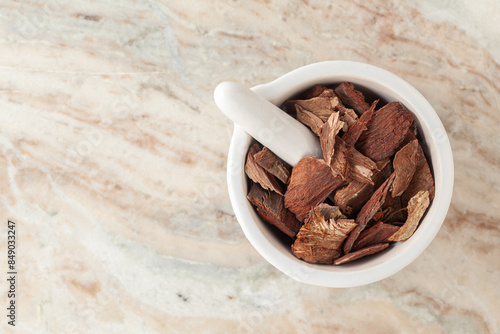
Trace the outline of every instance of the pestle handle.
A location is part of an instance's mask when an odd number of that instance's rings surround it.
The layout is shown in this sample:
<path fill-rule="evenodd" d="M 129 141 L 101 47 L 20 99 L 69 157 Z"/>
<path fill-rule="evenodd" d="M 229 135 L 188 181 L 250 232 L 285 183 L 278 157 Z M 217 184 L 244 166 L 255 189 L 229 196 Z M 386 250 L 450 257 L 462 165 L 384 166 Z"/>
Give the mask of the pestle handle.
<path fill-rule="evenodd" d="M 274 153 L 283 160 L 292 166 L 296 165 L 300 159 L 306 156 L 315 156 L 321 158 L 322 154 L 318 138 L 305 126 L 282 110 L 273 104 L 258 95 L 248 88 L 240 84 L 226 81 L 219 84 L 214 91 L 214 98 L 217 105 L 224 114 L 251 136 Z"/>

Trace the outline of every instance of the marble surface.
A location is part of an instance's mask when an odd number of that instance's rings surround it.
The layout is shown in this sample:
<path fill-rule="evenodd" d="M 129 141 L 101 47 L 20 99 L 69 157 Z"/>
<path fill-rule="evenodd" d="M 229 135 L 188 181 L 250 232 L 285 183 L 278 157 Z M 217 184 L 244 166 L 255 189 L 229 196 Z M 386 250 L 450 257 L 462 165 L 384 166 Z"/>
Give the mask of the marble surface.
<path fill-rule="evenodd" d="M 500 3 L 496 1 L 439 0 L 299 1 L 251 1 L 229 0 L 199 1 L 141 0 L 108 1 L 28 0 L 0 2 L 0 220 L 4 227 L 0 228 L 2 333 L 492 333 L 500 333 L 500 39 Z M 246 240 L 233 214 L 226 190 L 225 167 L 232 126 L 217 109 L 211 96 L 216 83 L 230 79 L 251 86 L 269 81 L 297 67 L 317 61 L 338 59 L 364 61 L 390 70 L 413 84 L 432 103 L 449 133 L 455 161 L 455 190 L 447 219 L 435 240 L 415 262 L 391 277 L 372 285 L 349 289 L 329 289 L 297 283 L 268 264 Z M 6 322 L 7 219 L 17 223 L 17 321 L 15 329 Z"/>

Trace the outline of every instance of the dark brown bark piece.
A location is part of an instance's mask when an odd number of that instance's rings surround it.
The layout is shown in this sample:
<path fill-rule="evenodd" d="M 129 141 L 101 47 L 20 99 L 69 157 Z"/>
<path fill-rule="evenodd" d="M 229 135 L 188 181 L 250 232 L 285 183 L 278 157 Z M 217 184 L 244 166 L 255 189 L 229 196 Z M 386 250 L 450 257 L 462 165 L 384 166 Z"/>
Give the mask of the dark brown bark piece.
<path fill-rule="evenodd" d="M 254 155 L 255 162 L 263 168 L 269 173 L 276 177 L 283 183 L 287 184 L 289 180 L 291 172 L 291 167 L 285 162 L 278 157 L 271 151 L 265 146 L 262 150 Z"/>
<path fill-rule="evenodd" d="M 306 125 L 319 137 L 321 134 L 321 129 L 324 123 L 320 118 L 311 112 L 299 105 L 296 105 L 296 110 L 297 120 Z"/>
<path fill-rule="evenodd" d="M 245 172 L 250 179 L 255 182 L 260 184 L 264 189 L 272 190 L 281 195 L 283 195 L 283 191 L 281 187 L 274 176 L 270 174 L 255 161 L 254 155 L 260 152 L 259 144 L 254 143 L 250 148 L 247 155 L 247 160 L 244 168 Z"/>
<path fill-rule="evenodd" d="M 358 238 L 354 244 L 351 250 L 358 250 L 362 248 L 377 244 L 388 242 L 389 237 L 390 237 L 399 230 L 399 226 L 388 224 L 382 222 L 378 222 L 371 227 L 366 229 L 362 232 L 360 234 Z"/>
<path fill-rule="evenodd" d="M 402 208 L 401 196 L 393 197 L 390 191 L 386 197 L 386 199 L 382 207 L 383 215 L 382 220 L 386 223 L 393 223 L 398 222 L 405 221 L 407 217 L 407 212 L 406 208 Z"/>
<path fill-rule="evenodd" d="M 374 192 L 392 173 L 392 166 L 387 158 L 384 164 L 378 164 L 377 168 L 381 170 L 373 176 L 374 186 L 370 184 L 354 180 L 350 181 L 347 186 L 337 191 L 334 196 L 334 204 L 340 208 L 346 215 L 357 214 L 362 207 L 370 198 Z"/>
<path fill-rule="evenodd" d="M 323 154 L 323 158 L 327 164 L 327 165 L 331 165 L 332 158 L 334 154 L 335 144 L 335 140 L 337 133 L 342 129 L 344 122 L 340 121 L 338 112 L 334 112 L 323 125 L 321 131 L 320 139 L 320 143 L 322 150 Z"/>
<path fill-rule="evenodd" d="M 350 231 L 355 228 L 356 224 L 353 220 L 339 218 L 340 211 L 337 208 L 322 204 L 310 211 L 306 221 L 297 234 L 297 238 L 291 248 L 295 256 L 309 263 L 320 263 L 331 264 L 333 260 L 341 255 L 342 244 Z"/>
<path fill-rule="evenodd" d="M 344 134 L 342 138 L 345 142 L 347 147 L 351 147 L 355 145 L 356 142 L 359 138 L 363 131 L 367 130 L 367 125 L 373 116 L 375 107 L 379 100 L 375 100 L 372 104 L 368 111 L 362 114 L 360 118 L 353 124 L 349 127 L 348 131 Z"/>
<path fill-rule="evenodd" d="M 360 211 L 356 217 L 356 222 L 358 225 L 351 233 L 347 239 L 344 245 L 344 253 L 347 254 L 351 249 L 354 243 L 363 229 L 364 229 L 369 221 L 374 215 L 384 202 L 387 193 L 394 179 L 395 175 L 393 172 L 390 177 L 375 191 L 369 200 L 365 203 Z"/>
<path fill-rule="evenodd" d="M 400 196 L 406 190 L 410 183 L 413 177 L 417 164 L 419 156 L 418 153 L 418 147 L 419 145 L 417 140 L 413 140 L 402 148 L 396 153 L 393 161 L 393 165 L 396 176 L 393 185 L 391 192 L 393 197 Z"/>
<path fill-rule="evenodd" d="M 327 87 L 320 85 L 316 84 L 313 88 L 308 91 L 303 95 L 303 99 L 309 99 L 320 96 L 323 92 L 328 91 L 332 91 L 333 94 L 333 90 Z"/>
<path fill-rule="evenodd" d="M 367 125 L 367 130 L 363 132 L 356 143 L 356 147 L 359 151 L 373 160 L 378 161 L 394 155 L 395 151 L 405 138 L 413 121 L 413 114 L 405 109 L 399 102 L 391 102 L 375 112 L 371 119 Z"/>
<path fill-rule="evenodd" d="M 408 186 L 404 192 L 401 196 L 402 202 L 403 207 L 406 207 L 410 199 L 414 196 L 420 191 L 429 191 L 429 197 L 431 201 L 434 197 L 435 193 L 434 180 L 428 163 L 421 146 L 418 144 L 417 152 L 418 156 L 415 171 L 411 180 Z M 414 137 L 413 133 L 410 135 Z"/>
<path fill-rule="evenodd" d="M 325 200 L 330 193 L 344 183 L 343 178 L 334 173 L 330 167 L 321 159 L 313 157 L 303 157 L 292 170 L 290 181 L 288 188 L 285 194 L 285 205 L 289 210 L 295 214 L 300 221 L 304 221 L 309 211 L 317 205 Z"/>
<path fill-rule="evenodd" d="M 275 226 L 288 236 L 295 237 L 302 225 L 291 212 L 284 207 L 284 197 L 272 191 L 265 190 L 258 184 L 254 182 L 247 196 L 247 198 L 256 208 L 258 214 L 263 220 Z"/>
<path fill-rule="evenodd" d="M 420 191 L 414 196 L 410 200 L 408 204 L 408 217 L 406 221 L 402 227 L 393 235 L 389 239 L 389 241 L 404 241 L 410 238 L 413 234 L 417 228 L 427 208 L 430 204 L 429 191 Z"/>
<path fill-rule="evenodd" d="M 385 249 L 389 246 L 389 243 L 385 243 L 381 244 L 378 244 L 363 248 L 351 253 L 349 253 L 335 260 L 334 260 L 333 264 L 335 265 L 339 265 L 351 262 L 353 261 L 364 257 L 370 255 L 380 252 Z"/>
<path fill-rule="evenodd" d="M 354 85 L 347 82 L 342 83 L 342 84 L 335 88 L 335 92 L 339 97 L 343 103 L 345 105 L 354 109 L 357 113 L 361 115 L 370 108 L 370 105 L 365 101 L 365 97 L 361 92 L 354 89 Z"/>

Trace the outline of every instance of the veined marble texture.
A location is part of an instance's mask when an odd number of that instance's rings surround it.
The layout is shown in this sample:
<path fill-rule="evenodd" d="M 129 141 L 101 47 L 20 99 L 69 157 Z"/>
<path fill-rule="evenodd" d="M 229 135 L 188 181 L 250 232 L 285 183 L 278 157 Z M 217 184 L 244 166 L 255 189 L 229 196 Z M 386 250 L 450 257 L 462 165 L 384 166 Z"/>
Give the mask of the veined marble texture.
<path fill-rule="evenodd" d="M 224 0 L 204 1 L 134 0 L 111 1 L 27 0 L 0 2 L 0 221 L 2 225 L 0 236 L 0 300 L 2 333 L 445 333 L 500 333 L 500 39 L 500 3 L 496 1 L 439 0 L 299 1 L 256 1 Z M 339 59 L 367 62 L 392 71 L 414 85 L 433 105 L 449 134 L 455 161 L 455 186 L 449 215 L 435 240 L 419 258 L 397 274 L 377 283 L 353 289 L 330 289 L 297 283 L 267 263 L 247 241 L 233 214 L 226 190 L 226 158 L 233 125 L 216 108 L 212 95 L 216 84 L 228 79 L 252 86 L 270 81 L 294 68 L 318 61 Z M 17 327 L 6 325 L 7 219 L 17 223 Z"/>

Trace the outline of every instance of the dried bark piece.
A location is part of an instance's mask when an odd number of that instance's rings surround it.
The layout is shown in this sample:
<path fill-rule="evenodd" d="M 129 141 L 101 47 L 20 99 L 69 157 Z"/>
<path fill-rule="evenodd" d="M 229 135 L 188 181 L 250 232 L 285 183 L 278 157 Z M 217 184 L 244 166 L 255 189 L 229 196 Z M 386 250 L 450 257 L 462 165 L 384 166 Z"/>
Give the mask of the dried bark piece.
<path fill-rule="evenodd" d="M 334 151 L 333 155 L 331 159 L 331 163 L 330 166 L 335 175 L 339 175 L 343 180 L 347 179 L 349 172 L 348 148 L 345 146 L 344 142 L 340 137 L 336 136 L 335 138 Z"/>
<path fill-rule="evenodd" d="M 332 264 L 333 260 L 341 255 L 342 244 L 347 236 L 356 226 L 355 220 L 343 219 L 337 219 L 339 211 L 333 207 L 326 206 L 323 204 L 311 210 L 305 223 L 297 234 L 297 238 L 291 248 L 295 256 L 309 263 L 319 263 Z"/>
<path fill-rule="evenodd" d="M 340 98 L 343 104 L 354 109 L 357 113 L 361 115 L 370 108 L 370 105 L 365 101 L 365 97 L 361 92 L 354 89 L 354 85 L 347 82 L 342 83 L 342 84 L 335 88 L 335 92 Z"/>
<path fill-rule="evenodd" d="M 347 155 L 347 159 L 349 163 L 349 177 L 360 182 L 365 183 L 374 184 L 373 180 L 373 176 L 377 169 L 377 165 L 374 161 L 360 153 L 353 146 L 348 151 Z"/>
<path fill-rule="evenodd" d="M 347 218 L 342 212 L 339 207 L 335 206 L 332 206 L 326 203 L 320 203 L 313 209 L 315 210 L 319 210 L 320 214 L 326 218 L 324 219 L 345 219 Z"/>
<path fill-rule="evenodd" d="M 367 247 L 345 255 L 335 260 L 334 260 L 333 264 L 335 265 L 339 265 L 351 262 L 360 258 L 380 252 L 385 249 L 389 246 L 389 243 L 381 243 L 383 244 L 378 244 Z"/>
<path fill-rule="evenodd" d="M 340 118 L 344 123 L 344 127 L 342 131 L 347 132 L 350 127 L 359 119 L 357 115 L 353 109 L 348 108 L 344 107 L 340 102 L 340 104 L 336 109 L 340 114 Z"/>
<path fill-rule="evenodd" d="M 334 112 L 323 125 L 321 130 L 320 141 L 324 159 L 327 165 L 331 165 L 332 158 L 334 154 L 335 144 L 335 138 L 338 133 L 342 128 L 344 123 L 340 121 L 338 112 Z"/>
<path fill-rule="evenodd" d="M 358 237 L 361 232 L 366 226 L 368 222 L 382 205 L 384 203 L 386 195 L 394 179 L 395 175 L 393 172 L 390 177 L 375 191 L 369 200 L 365 203 L 360 211 L 356 217 L 356 222 L 358 225 L 351 233 L 347 239 L 344 245 L 344 253 L 347 254 L 351 249 L 355 241 Z"/>
<path fill-rule="evenodd" d="M 330 193 L 344 183 L 342 177 L 334 173 L 330 167 L 321 159 L 314 157 L 303 157 L 292 170 L 290 181 L 288 188 L 285 194 L 285 207 L 295 214 L 300 221 L 304 221 L 307 217 L 308 212 L 314 207 L 325 200 Z"/>
<path fill-rule="evenodd" d="M 261 151 L 260 150 L 259 145 L 255 143 L 250 148 L 247 155 L 247 160 L 244 168 L 245 172 L 250 179 L 255 182 L 260 184 L 264 189 L 272 190 L 281 195 L 283 195 L 283 191 L 281 187 L 274 176 L 270 174 L 255 161 L 254 155 Z"/>
<path fill-rule="evenodd" d="M 367 125 L 367 130 L 363 132 L 356 143 L 356 147 L 359 151 L 373 160 L 378 161 L 393 155 L 401 143 L 405 138 L 413 121 L 413 114 L 405 109 L 399 102 L 391 102 L 375 112 L 371 119 Z"/>
<path fill-rule="evenodd" d="M 430 203 L 429 191 L 420 191 L 414 196 L 410 200 L 408 204 L 408 218 L 402 227 L 393 235 L 389 239 L 389 241 L 404 241 L 411 237 L 415 231 L 418 226 L 421 219 Z"/>
<path fill-rule="evenodd" d="M 386 200 L 381 208 L 383 211 L 383 217 L 380 219 L 387 223 L 392 223 L 396 222 L 405 221 L 407 217 L 407 211 L 405 206 L 403 209 L 401 198 L 400 196 L 394 197 L 391 194 L 391 192 L 389 192 L 386 197 Z M 394 183 L 393 186 L 394 188 Z"/>
<path fill-rule="evenodd" d="M 289 180 L 291 172 L 291 167 L 285 162 L 278 157 L 271 151 L 265 146 L 261 151 L 255 154 L 254 157 L 255 162 L 263 168 L 269 173 L 277 178 L 286 185 Z"/>
<path fill-rule="evenodd" d="M 320 85 L 316 84 L 314 87 L 305 93 L 304 94 L 303 98 L 305 99 L 309 99 L 320 96 L 322 93 L 326 91 L 326 92 L 331 91 L 333 94 L 333 90 L 325 86 Z"/>
<path fill-rule="evenodd" d="M 367 130 L 367 125 L 373 116 L 375 107 L 379 100 L 375 100 L 372 104 L 368 111 L 362 114 L 360 118 L 355 123 L 350 126 L 348 131 L 344 134 L 342 138 L 345 142 L 348 148 L 354 146 L 356 142 L 359 138 L 363 131 Z"/>
<path fill-rule="evenodd" d="M 391 192 L 393 197 L 400 196 L 406 190 L 410 183 L 412 179 L 417 166 L 418 158 L 418 141 L 415 139 L 406 145 L 398 151 L 395 155 L 393 162 L 394 170 L 396 175 Z"/>
<path fill-rule="evenodd" d="M 389 224 L 386 224 L 382 222 L 378 222 L 370 228 L 364 230 L 359 236 L 352 248 L 352 250 L 358 250 L 362 248 L 377 244 L 388 242 L 389 237 L 390 237 L 399 230 L 400 227 Z"/>
<path fill-rule="evenodd" d="M 302 123 L 310 127 L 311 130 L 319 137 L 321 134 L 321 129 L 324 123 L 320 118 L 301 106 L 297 104 L 296 107 L 296 111 L 297 119 Z"/>
<path fill-rule="evenodd" d="M 331 114 L 335 111 L 335 106 L 339 103 L 338 99 L 336 100 L 336 96 L 333 96 L 326 91 L 324 91 L 320 96 L 311 98 L 306 100 L 295 100 L 295 108 L 301 107 L 306 110 L 312 113 L 318 117 L 324 122 L 326 122 Z"/>
<path fill-rule="evenodd" d="M 378 168 L 380 171 L 373 176 L 374 186 L 370 184 L 354 180 L 350 181 L 348 185 L 335 193 L 334 200 L 334 204 L 340 208 L 346 215 L 357 214 L 364 204 L 368 201 L 375 191 L 392 173 L 392 167 L 387 158 L 384 165 L 378 164 Z"/>
<path fill-rule="evenodd" d="M 412 197 L 416 195 L 420 191 L 429 191 L 429 197 L 431 201 L 434 197 L 435 193 L 434 180 L 428 163 L 421 146 L 418 144 L 417 152 L 418 156 L 415 171 L 409 185 L 401 196 L 403 206 L 407 206 L 407 204 Z M 410 135 L 415 138 L 413 134 Z"/>
<path fill-rule="evenodd" d="M 291 212 L 286 209 L 284 205 L 284 197 L 271 191 L 265 190 L 258 184 L 254 183 L 251 188 L 246 198 L 255 206 L 260 217 L 265 221 L 275 226 L 287 235 L 294 238 L 302 225 Z"/>

